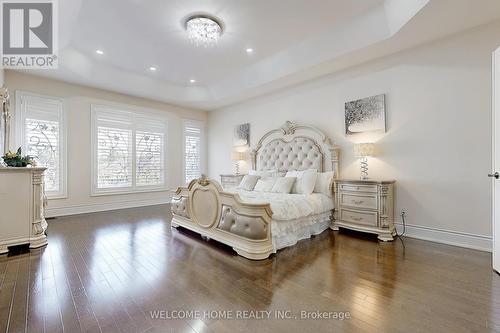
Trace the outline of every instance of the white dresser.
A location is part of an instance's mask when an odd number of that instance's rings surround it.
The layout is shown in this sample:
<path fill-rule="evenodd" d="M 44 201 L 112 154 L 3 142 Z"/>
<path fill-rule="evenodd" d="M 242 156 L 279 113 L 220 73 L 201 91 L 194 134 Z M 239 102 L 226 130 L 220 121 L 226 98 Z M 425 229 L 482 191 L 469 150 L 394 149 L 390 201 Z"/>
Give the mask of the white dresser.
<path fill-rule="evenodd" d="M 0 254 L 8 252 L 8 247 L 14 245 L 29 244 L 31 249 L 43 246 L 47 244 L 45 233 L 47 225 L 44 215 L 44 193 L 43 180 L 45 168 L 6 168 L 0 167 Z"/>
<path fill-rule="evenodd" d="M 378 235 L 378 239 L 384 241 L 392 241 L 395 234 L 394 219 L 394 194 L 395 180 L 336 180 L 334 186 L 336 201 L 336 218 L 332 226 L 332 230 L 338 230 L 339 227 L 347 228 L 359 231 L 373 233 Z"/>

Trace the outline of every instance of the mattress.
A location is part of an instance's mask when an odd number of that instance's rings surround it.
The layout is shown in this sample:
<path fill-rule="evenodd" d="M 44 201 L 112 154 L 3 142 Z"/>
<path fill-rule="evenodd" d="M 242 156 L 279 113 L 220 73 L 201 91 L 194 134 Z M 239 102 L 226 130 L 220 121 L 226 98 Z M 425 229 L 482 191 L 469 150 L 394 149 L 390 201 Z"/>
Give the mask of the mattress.
<path fill-rule="evenodd" d="M 334 203 L 333 198 L 321 193 L 313 193 L 309 195 L 299 194 L 289 194 L 249 191 L 238 189 L 236 192 L 244 202 L 251 203 L 269 203 L 273 212 L 272 220 L 277 221 L 284 221 L 297 220 L 311 216 L 328 212 L 334 209 Z"/>

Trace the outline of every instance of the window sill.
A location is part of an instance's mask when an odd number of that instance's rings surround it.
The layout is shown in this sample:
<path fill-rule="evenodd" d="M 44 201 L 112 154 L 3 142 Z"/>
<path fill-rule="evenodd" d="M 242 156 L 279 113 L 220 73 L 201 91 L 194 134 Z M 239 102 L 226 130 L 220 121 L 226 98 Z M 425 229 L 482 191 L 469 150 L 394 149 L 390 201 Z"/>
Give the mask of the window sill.
<path fill-rule="evenodd" d="M 108 190 L 104 190 L 92 191 L 92 192 L 90 196 L 92 197 L 107 196 L 116 195 L 129 194 L 146 193 L 161 192 L 165 192 L 170 191 L 168 188 L 164 187 L 160 188 L 152 188 L 133 190 L 128 189 L 124 190 L 114 190 L 110 191 Z"/>

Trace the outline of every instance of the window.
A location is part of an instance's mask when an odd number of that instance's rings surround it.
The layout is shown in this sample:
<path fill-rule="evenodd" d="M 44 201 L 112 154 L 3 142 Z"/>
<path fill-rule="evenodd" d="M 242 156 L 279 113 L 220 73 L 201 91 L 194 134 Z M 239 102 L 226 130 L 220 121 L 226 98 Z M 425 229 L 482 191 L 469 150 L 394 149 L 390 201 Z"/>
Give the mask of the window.
<path fill-rule="evenodd" d="M 106 194 L 124 192 L 132 192 L 158 190 L 166 189 L 166 130 L 167 126 L 166 119 L 137 112 L 117 109 L 103 106 L 92 106 L 93 138 L 93 194 Z"/>
<path fill-rule="evenodd" d="M 23 153 L 34 157 L 38 165 L 48 168 L 45 172 L 45 191 L 48 198 L 59 198 L 66 197 L 67 193 L 66 188 L 66 155 L 65 151 L 66 127 L 65 123 L 63 101 L 60 99 L 32 94 L 24 92 L 18 92 L 16 96 L 17 98 L 17 113 L 16 117 L 17 121 L 17 141 L 23 150 Z"/>
<path fill-rule="evenodd" d="M 196 121 L 186 120 L 184 123 L 184 160 L 184 178 L 186 183 L 188 183 L 192 180 L 200 177 L 202 172 L 202 153 L 203 123 Z"/>

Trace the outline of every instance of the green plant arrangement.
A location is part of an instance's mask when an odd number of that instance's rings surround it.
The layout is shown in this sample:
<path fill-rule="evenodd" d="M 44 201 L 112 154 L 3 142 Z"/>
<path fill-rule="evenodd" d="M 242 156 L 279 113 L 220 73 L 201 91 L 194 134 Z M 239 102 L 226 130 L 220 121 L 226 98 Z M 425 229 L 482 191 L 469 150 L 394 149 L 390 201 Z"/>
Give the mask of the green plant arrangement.
<path fill-rule="evenodd" d="M 28 165 L 33 166 L 35 166 L 35 162 L 32 157 L 28 155 L 24 156 L 22 156 L 22 152 L 21 148 L 22 147 L 18 148 L 17 152 L 12 152 L 10 151 L 5 154 L 2 158 L 5 164 L 10 167 L 27 167 Z"/>

